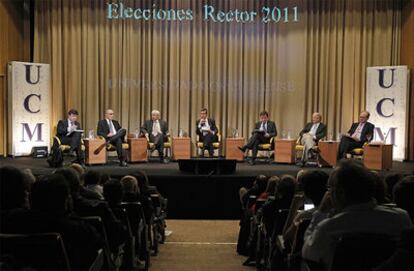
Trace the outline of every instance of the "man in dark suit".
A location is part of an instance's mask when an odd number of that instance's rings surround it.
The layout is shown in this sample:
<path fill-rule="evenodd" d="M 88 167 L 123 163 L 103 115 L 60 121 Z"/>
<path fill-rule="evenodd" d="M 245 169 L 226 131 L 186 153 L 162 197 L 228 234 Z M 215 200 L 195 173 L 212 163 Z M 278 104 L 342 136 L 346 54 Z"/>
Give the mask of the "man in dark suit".
<path fill-rule="evenodd" d="M 206 149 L 209 153 L 209 157 L 213 157 L 214 153 L 213 142 L 217 141 L 217 136 L 218 130 L 215 123 L 215 120 L 211 118 L 208 118 L 208 110 L 204 107 L 200 112 L 200 119 L 196 121 L 196 126 L 197 128 L 196 132 L 199 137 L 199 141 L 203 143 L 202 158 Z"/>
<path fill-rule="evenodd" d="M 343 158 L 345 154 L 355 148 L 361 148 L 365 143 L 370 141 L 373 137 L 375 127 L 372 123 L 368 122 L 370 116 L 370 112 L 364 111 L 360 113 L 359 122 L 357 123 L 353 123 L 351 127 L 347 133 L 343 135 L 340 142 L 339 147 L 337 158 L 339 160 Z"/>
<path fill-rule="evenodd" d="M 277 130 L 276 125 L 273 121 L 269 121 L 268 112 L 264 111 L 259 114 L 259 122 L 256 123 L 252 135 L 247 144 L 239 148 L 243 153 L 248 149 L 252 149 L 252 159 L 248 162 L 253 165 L 255 162 L 259 146 L 259 144 L 263 144 L 270 143 L 270 138 L 277 136 Z"/>
<path fill-rule="evenodd" d="M 76 152 L 77 159 L 72 162 L 77 162 L 83 166 L 84 164 L 84 153 L 81 148 L 81 139 L 82 129 L 79 122 L 76 120 L 79 114 L 77 110 L 71 109 L 68 113 L 68 118 L 64 120 L 59 120 L 57 127 L 57 136 L 60 140 L 62 144 L 66 145 L 70 145 L 70 153 Z"/>
<path fill-rule="evenodd" d="M 126 134 L 126 130 L 122 128 L 118 121 L 112 119 L 114 114 L 112 109 L 107 109 L 105 112 L 105 119 L 98 121 L 98 129 L 97 134 L 105 138 L 107 144 L 111 144 L 115 146 L 120 163 L 120 166 L 125 167 L 127 166 L 125 153 L 122 147 L 123 142 Z"/>
<path fill-rule="evenodd" d="M 313 147 L 317 144 L 319 140 L 325 137 L 327 132 L 327 128 L 326 125 L 321 122 L 321 114 L 317 112 L 316 112 L 312 114 L 312 122 L 306 124 L 302 131 L 300 133 L 300 143 L 304 146 L 302 158 L 302 165 L 307 162 L 309 154 Z"/>
<path fill-rule="evenodd" d="M 153 143 L 153 147 L 152 147 L 151 151 L 157 150 L 160 158 L 160 162 L 163 163 L 164 161 L 164 143 L 168 138 L 169 134 L 168 129 L 168 123 L 165 121 L 160 119 L 160 112 L 157 110 L 153 110 L 151 113 L 151 119 L 145 121 L 141 128 L 141 133 L 145 135 L 148 140 Z"/>

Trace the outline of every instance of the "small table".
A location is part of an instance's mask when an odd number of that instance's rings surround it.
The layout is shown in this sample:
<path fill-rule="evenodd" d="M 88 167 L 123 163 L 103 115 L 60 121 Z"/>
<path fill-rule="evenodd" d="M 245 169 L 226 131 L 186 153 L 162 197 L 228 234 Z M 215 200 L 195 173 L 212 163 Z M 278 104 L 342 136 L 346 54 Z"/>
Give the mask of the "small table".
<path fill-rule="evenodd" d="M 335 141 L 324 141 L 320 140 L 318 144 L 319 152 L 319 161 L 322 166 L 328 166 L 332 167 L 336 166 L 337 158 L 338 146 L 339 142 Z"/>
<path fill-rule="evenodd" d="M 245 138 L 241 137 L 238 138 L 226 138 L 226 149 L 225 147 L 226 153 L 226 159 L 233 159 L 239 161 L 243 161 L 244 158 L 243 153 L 242 151 L 237 148 L 243 146 L 245 142 Z"/>
<path fill-rule="evenodd" d="M 374 170 L 378 170 L 391 169 L 392 167 L 393 145 L 391 144 L 371 143 L 373 144 L 368 144 L 363 146 L 364 152 L 363 161 L 366 168 Z"/>
<path fill-rule="evenodd" d="M 127 141 L 129 145 L 129 162 L 141 162 L 148 161 L 147 148 L 148 144 L 146 138 L 128 138 Z"/>
<path fill-rule="evenodd" d="M 174 160 L 185 159 L 190 159 L 191 157 L 191 138 L 189 137 L 173 137 L 172 144 L 172 150 L 173 158 Z"/>
<path fill-rule="evenodd" d="M 96 164 L 105 164 L 106 162 L 106 142 L 104 139 L 96 138 L 86 138 L 88 139 L 83 139 L 85 147 L 85 163 L 89 165 Z"/>
<path fill-rule="evenodd" d="M 294 139 L 276 139 L 275 142 L 275 150 L 274 161 L 280 163 L 286 163 L 293 164 L 295 161 L 295 150 L 296 140 Z"/>

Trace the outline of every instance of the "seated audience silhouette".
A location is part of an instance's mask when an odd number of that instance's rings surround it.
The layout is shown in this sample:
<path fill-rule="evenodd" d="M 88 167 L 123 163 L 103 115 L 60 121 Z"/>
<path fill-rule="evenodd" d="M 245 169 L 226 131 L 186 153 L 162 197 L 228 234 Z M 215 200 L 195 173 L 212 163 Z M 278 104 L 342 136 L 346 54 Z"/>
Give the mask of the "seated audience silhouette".
<path fill-rule="evenodd" d="M 140 194 L 140 190 L 139 188 L 137 179 L 133 176 L 129 175 L 125 175 L 121 180 L 122 187 L 124 192 L 123 201 L 128 202 L 135 202 L 139 201 Z"/>
<path fill-rule="evenodd" d="M 313 215 L 312 221 L 305 234 L 305 242 L 302 251 L 302 257 L 309 260 L 320 263 L 328 269 L 331 265 L 335 248 L 335 240 L 346 233 L 362 233 L 385 234 L 397 238 L 403 230 L 412 227 L 411 221 L 406 211 L 398 208 L 392 208 L 378 205 L 374 199 L 375 187 L 375 182 L 367 170 L 359 163 L 355 161 L 350 160 L 346 161 L 342 161 L 332 173 L 329 179 L 329 185 L 330 187 L 317 211 Z M 333 216 L 327 214 L 332 210 Z"/>

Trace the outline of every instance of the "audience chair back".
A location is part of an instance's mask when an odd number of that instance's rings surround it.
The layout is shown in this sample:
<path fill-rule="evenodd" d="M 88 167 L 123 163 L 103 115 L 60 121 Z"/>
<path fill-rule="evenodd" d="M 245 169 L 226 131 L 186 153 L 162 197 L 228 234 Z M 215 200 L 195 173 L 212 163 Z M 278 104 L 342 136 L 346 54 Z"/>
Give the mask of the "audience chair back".
<path fill-rule="evenodd" d="M 71 270 L 70 265 L 63 241 L 59 233 L 42 233 L 40 234 L 0 234 L 0 251 L 2 258 L 7 255 L 11 257 L 21 268 L 26 267 L 32 267 L 28 269 L 39 270 Z"/>
<path fill-rule="evenodd" d="M 392 255 L 396 248 L 396 240 L 388 235 L 372 233 L 367 233 L 348 233 L 344 234 L 337 239 L 333 260 L 330 270 L 371 270 L 377 266 Z"/>

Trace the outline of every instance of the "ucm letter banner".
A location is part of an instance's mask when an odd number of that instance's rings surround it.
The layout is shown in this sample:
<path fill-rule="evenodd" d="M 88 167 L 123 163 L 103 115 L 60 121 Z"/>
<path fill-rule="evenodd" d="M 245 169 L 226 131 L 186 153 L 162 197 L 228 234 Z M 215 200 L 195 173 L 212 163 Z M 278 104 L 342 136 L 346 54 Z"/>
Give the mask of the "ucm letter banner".
<path fill-rule="evenodd" d="M 371 114 L 370 121 L 376 126 L 373 141 L 385 142 L 394 146 L 393 151 L 393 160 L 404 160 L 406 157 L 407 139 L 408 119 L 408 112 L 409 70 L 407 66 L 387 66 L 383 67 L 367 67 L 367 87 L 366 108 Z"/>
<path fill-rule="evenodd" d="M 46 64 L 17 62 L 10 62 L 8 65 L 9 80 L 8 91 L 8 142 L 9 144 L 8 153 L 13 156 L 18 156 L 29 155 L 35 146 L 49 146 L 50 142 L 50 65 Z"/>

